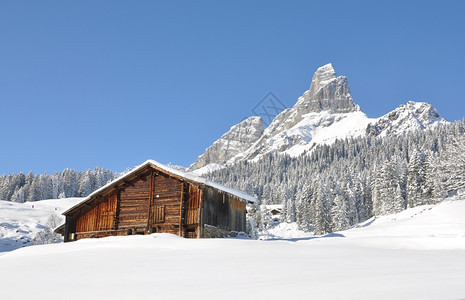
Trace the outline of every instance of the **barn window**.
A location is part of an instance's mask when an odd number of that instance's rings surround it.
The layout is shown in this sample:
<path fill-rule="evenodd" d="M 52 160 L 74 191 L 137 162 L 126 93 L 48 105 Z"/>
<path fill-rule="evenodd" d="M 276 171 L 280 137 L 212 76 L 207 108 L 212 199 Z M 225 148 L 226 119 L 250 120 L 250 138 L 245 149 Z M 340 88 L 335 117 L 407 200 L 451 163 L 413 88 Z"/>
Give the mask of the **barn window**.
<path fill-rule="evenodd" d="M 154 206 L 153 213 L 153 222 L 156 223 L 160 223 L 165 222 L 165 207 L 164 205 L 162 206 Z"/>

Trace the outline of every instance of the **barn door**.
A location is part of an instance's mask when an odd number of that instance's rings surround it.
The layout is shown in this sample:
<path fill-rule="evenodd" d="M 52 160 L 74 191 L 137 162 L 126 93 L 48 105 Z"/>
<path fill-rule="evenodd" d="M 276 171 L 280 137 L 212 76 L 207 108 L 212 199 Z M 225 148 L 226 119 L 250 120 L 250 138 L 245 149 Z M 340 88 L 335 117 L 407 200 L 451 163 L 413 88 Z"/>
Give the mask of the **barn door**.
<path fill-rule="evenodd" d="M 162 225 L 164 225 L 166 217 L 165 213 L 166 207 L 165 203 L 166 197 L 167 187 L 166 178 L 158 176 L 160 175 L 153 173 L 151 174 L 150 201 L 149 225 L 148 227 L 152 233 L 159 232 L 161 229 Z"/>
<path fill-rule="evenodd" d="M 189 195 L 187 207 L 187 212 L 186 225 L 196 225 L 199 223 L 200 201 L 200 191 L 198 187 L 191 185 L 189 187 Z"/>
<path fill-rule="evenodd" d="M 184 236 L 189 238 L 193 238 L 197 237 L 200 220 L 200 210 L 201 194 L 201 190 L 197 186 L 189 185 L 188 198 L 185 212 L 184 223 L 185 230 L 184 231 Z"/>

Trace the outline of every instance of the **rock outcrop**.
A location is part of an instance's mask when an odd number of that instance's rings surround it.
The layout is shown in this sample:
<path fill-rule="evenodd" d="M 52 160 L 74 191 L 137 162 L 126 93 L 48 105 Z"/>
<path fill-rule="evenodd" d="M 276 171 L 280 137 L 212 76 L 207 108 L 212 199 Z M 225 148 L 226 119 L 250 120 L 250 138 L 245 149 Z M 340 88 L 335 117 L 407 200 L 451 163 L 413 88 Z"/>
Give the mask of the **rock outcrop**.
<path fill-rule="evenodd" d="M 337 77 L 332 64 L 328 64 L 317 69 L 312 79 L 310 89 L 305 92 L 299 99 L 295 107 L 304 113 L 315 112 L 319 112 L 327 110 L 336 113 L 342 113 L 358 111 L 360 110 L 359 106 L 355 104 L 352 98 L 347 78 L 344 76 Z"/>
<path fill-rule="evenodd" d="M 194 171 L 210 164 L 222 165 L 235 156 L 247 150 L 262 136 L 264 129 L 262 119 L 259 117 L 251 117 L 246 119 L 234 126 L 226 133 L 209 147 L 196 161 L 196 162 L 189 167 L 188 171 Z"/>
<path fill-rule="evenodd" d="M 425 102 L 420 102 L 409 101 L 405 105 L 401 105 L 397 108 L 389 113 L 379 118 L 374 123 L 367 125 L 366 134 L 375 136 L 404 135 L 414 130 L 420 130 L 431 129 L 439 125 L 448 123 L 447 121 L 441 117 L 437 110 L 431 105 Z"/>

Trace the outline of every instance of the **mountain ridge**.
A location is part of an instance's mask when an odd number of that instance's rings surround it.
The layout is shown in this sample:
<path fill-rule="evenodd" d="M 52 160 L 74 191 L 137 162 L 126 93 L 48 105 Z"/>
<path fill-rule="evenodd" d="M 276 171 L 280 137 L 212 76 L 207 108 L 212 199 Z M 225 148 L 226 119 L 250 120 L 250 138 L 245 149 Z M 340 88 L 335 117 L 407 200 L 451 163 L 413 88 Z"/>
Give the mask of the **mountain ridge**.
<path fill-rule="evenodd" d="M 235 147 L 246 150 L 235 152 L 235 155 L 228 155 L 226 159 L 214 159 L 223 156 L 219 153 L 214 153 L 215 145 L 223 145 L 228 142 L 224 137 L 233 135 L 234 128 L 243 122 L 236 125 L 213 144 L 187 169 L 201 175 L 242 160 L 256 160 L 268 153 L 273 152 L 283 153 L 296 156 L 309 151 L 317 144 L 331 144 L 337 139 L 367 135 L 383 137 L 389 135 L 404 135 L 411 131 L 430 129 L 448 122 L 442 118 L 434 107 L 425 102 L 419 102 L 409 101 L 384 115 L 378 118 L 369 118 L 353 100 L 350 90 L 347 77 L 343 76 L 338 76 L 331 62 L 317 69 L 312 78 L 310 88 L 303 93 L 292 108 L 288 108 L 277 115 L 267 128 L 263 130 L 260 136 L 254 135 L 252 139 L 244 137 L 236 138 L 236 140 L 249 141 Z M 210 157 L 207 161 L 204 156 Z"/>

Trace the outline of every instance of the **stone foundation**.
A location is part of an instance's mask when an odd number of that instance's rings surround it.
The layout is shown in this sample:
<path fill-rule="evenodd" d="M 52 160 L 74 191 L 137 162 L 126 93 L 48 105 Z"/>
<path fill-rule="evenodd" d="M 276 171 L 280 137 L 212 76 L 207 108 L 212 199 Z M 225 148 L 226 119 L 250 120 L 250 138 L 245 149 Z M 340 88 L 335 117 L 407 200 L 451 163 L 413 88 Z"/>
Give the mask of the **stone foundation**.
<path fill-rule="evenodd" d="M 245 233 L 235 231 L 231 231 L 206 224 L 203 227 L 202 234 L 201 238 L 218 238 L 231 237 L 235 237 L 239 235 L 245 235 Z"/>

